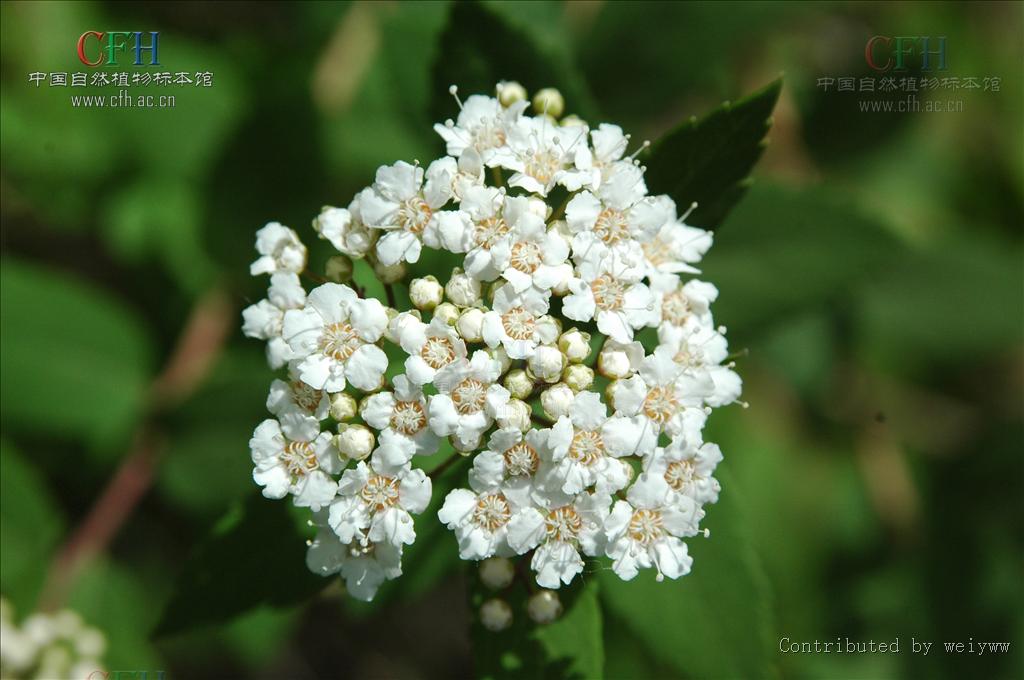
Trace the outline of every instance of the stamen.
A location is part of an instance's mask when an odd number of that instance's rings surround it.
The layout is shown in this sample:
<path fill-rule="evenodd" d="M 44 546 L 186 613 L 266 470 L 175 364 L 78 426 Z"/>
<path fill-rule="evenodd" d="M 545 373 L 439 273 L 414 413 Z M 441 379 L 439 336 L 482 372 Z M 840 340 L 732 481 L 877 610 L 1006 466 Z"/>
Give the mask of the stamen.
<path fill-rule="evenodd" d="M 678 219 L 684 222 L 693 211 L 698 207 L 698 203 L 694 200 L 684 214 Z"/>
<path fill-rule="evenodd" d="M 463 103 L 458 95 L 458 87 L 454 84 L 449 87 L 449 93 L 453 96 L 456 101 L 460 111 L 464 108 Z"/>
<path fill-rule="evenodd" d="M 649 140 L 645 140 L 642 144 L 638 149 L 627 157 L 631 160 L 635 160 L 638 155 L 642 152 L 647 149 L 651 146 L 651 142 Z"/>

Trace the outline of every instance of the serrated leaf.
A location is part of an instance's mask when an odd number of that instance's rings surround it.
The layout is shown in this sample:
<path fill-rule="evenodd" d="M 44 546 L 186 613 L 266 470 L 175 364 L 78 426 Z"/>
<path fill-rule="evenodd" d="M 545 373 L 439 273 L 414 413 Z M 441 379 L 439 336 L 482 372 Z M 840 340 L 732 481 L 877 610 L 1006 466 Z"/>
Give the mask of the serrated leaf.
<path fill-rule="evenodd" d="M 305 537 L 299 533 L 285 501 L 274 501 L 254 493 L 244 503 L 237 506 L 217 525 L 212 534 L 186 562 L 153 635 L 166 636 L 200 626 L 224 623 L 240 614 L 261 606 L 288 607 L 304 602 L 324 587 L 325 581 L 308 570 L 305 563 Z"/>
<path fill-rule="evenodd" d="M 509 22 L 495 10 L 478 2 L 454 2 L 448 24 L 441 37 L 440 50 L 434 69 L 433 86 L 434 98 L 431 110 L 435 122 L 453 117 L 454 103 L 448 93 L 449 85 L 457 85 L 462 95 L 481 94 L 493 95 L 496 83 L 502 80 L 517 80 L 531 93 L 545 87 L 557 87 L 565 98 L 567 112 L 588 116 L 595 108 L 585 84 L 572 64 L 568 51 L 555 49 L 551 40 Z"/>
<path fill-rule="evenodd" d="M 136 318 L 106 294 L 60 272 L 5 258 L 0 269 L 0 301 L 3 311 L 3 323 L 0 329 L 0 370 L 4 375 L 0 387 L 0 403 L 4 426 L 60 437 L 80 438 L 100 448 L 119 442 L 131 429 L 143 408 L 151 358 L 148 340 Z"/>
<path fill-rule="evenodd" d="M 498 593 L 488 590 L 477 581 L 470 598 L 474 613 L 473 646 L 477 677 L 487 680 L 514 678 L 573 680 L 599 680 L 604 677 L 604 655 L 602 618 L 597 580 L 577 580 L 572 586 L 557 591 L 565 611 L 556 621 L 541 626 L 533 622 L 527 612 L 528 592 L 522 583 L 518 581 L 505 591 Z M 502 632 L 489 631 L 480 624 L 478 612 L 484 601 L 496 596 L 506 601 L 513 611 L 513 624 Z"/>
<path fill-rule="evenodd" d="M 652 194 L 669 194 L 681 210 L 697 201 L 698 206 L 688 219 L 688 223 L 705 228 L 715 228 L 745 193 L 749 173 L 763 152 L 765 136 L 771 125 L 770 117 L 782 87 L 781 78 L 762 89 L 734 103 L 725 103 L 701 119 L 691 118 L 668 133 L 654 144 L 646 162 L 647 170 L 645 179 Z"/>
<path fill-rule="evenodd" d="M 709 678 L 733 677 L 762 678 L 774 676 L 773 626 L 768 585 L 748 535 L 748 525 L 739 506 L 739 493 L 723 465 L 717 474 L 723 486 L 721 501 L 707 508 L 707 516 L 703 523 L 711 532 L 711 539 L 695 538 L 687 542 L 694 559 L 692 573 L 676 581 L 656 582 L 653 571 L 647 570 L 629 582 L 621 581 L 612 571 L 601 571 L 601 600 L 659 662 L 669 665 L 686 677 Z"/>

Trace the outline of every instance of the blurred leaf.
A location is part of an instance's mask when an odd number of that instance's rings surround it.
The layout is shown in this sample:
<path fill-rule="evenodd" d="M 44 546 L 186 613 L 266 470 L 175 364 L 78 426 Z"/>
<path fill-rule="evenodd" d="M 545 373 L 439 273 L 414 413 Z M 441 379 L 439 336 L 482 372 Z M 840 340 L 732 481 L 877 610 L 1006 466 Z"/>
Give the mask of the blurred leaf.
<path fill-rule="evenodd" d="M 101 630 L 107 638 L 107 651 L 103 658 L 108 668 L 153 672 L 165 669 L 163 662 L 146 637 L 146 633 L 153 624 L 157 611 L 152 605 L 154 594 L 149 583 L 142 582 L 136 572 L 113 562 L 102 559 L 91 563 L 79 578 L 69 599 L 68 606 L 78 612 L 86 623 Z"/>
<path fill-rule="evenodd" d="M 780 78 L 762 89 L 734 103 L 727 102 L 701 119 L 692 118 L 668 133 L 653 145 L 647 163 L 646 181 L 652 193 L 670 195 L 682 210 L 695 201 L 699 204 L 687 222 L 706 228 L 716 228 L 730 209 L 741 198 L 749 183 L 747 177 L 765 148 L 764 138 L 771 125 L 771 115 L 782 87 Z"/>
<path fill-rule="evenodd" d="M 305 538 L 298 533 L 285 501 L 273 501 L 254 492 L 243 504 L 237 504 L 214 529 L 211 535 L 186 562 L 177 580 L 174 591 L 164 609 L 154 632 L 157 637 L 170 635 L 204 625 L 222 624 L 258 606 L 289 607 L 305 601 L 324 587 L 324 581 L 307 569 L 305 562 Z"/>
<path fill-rule="evenodd" d="M 561 589 L 558 594 L 565 609 L 561 617 L 551 624 L 541 625 L 533 623 L 527 612 L 528 592 L 518 581 L 508 590 L 496 595 L 510 604 L 513 614 L 513 624 L 507 629 L 498 633 L 486 630 L 475 616 L 473 627 L 473 646 L 477 676 L 489 680 L 508 678 L 599 680 L 604 677 L 604 654 L 602 634 L 602 615 L 598 597 L 598 583 L 577 581 L 572 587 Z M 471 599 L 474 611 L 478 611 L 481 605 L 496 594 L 482 586 L 477 579 Z"/>
<path fill-rule="evenodd" d="M 721 294 L 715 305 L 715 318 L 745 341 L 756 327 L 787 319 L 790 315 L 822 305 L 855 291 L 856 287 L 896 261 L 902 250 L 901 244 L 879 223 L 859 212 L 847 202 L 822 189 L 793 190 L 761 185 L 754 187 L 726 222 L 727 228 L 716 234 L 716 242 L 703 264 L 703 278 L 719 287 Z"/>
<path fill-rule="evenodd" d="M 461 97 L 477 94 L 493 95 L 496 83 L 502 80 L 517 80 L 531 93 L 545 87 L 557 87 L 565 97 L 567 112 L 575 112 L 586 118 L 594 112 L 595 107 L 584 82 L 571 62 L 567 51 L 551 49 L 551 41 L 538 41 L 532 33 L 512 24 L 490 7 L 476 2 L 458 2 L 453 5 L 448 24 L 441 37 L 440 52 L 434 67 L 432 116 L 435 122 L 454 117 L 455 105 L 449 93 L 449 86 L 457 84 Z"/>
<path fill-rule="evenodd" d="M 3 323 L 0 329 L 0 367 L 4 376 L 0 389 L 4 425 L 16 429 L 26 429 L 59 437 L 82 437 L 98 447 L 109 446 L 128 433 L 144 407 L 151 353 L 148 341 L 136 319 L 105 294 L 58 272 L 4 257 L 0 279 L 0 298 L 3 310 Z"/>
<path fill-rule="evenodd" d="M 16 448 L 7 439 L 0 439 L 0 532 L 0 589 L 22 616 L 31 612 L 46 574 L 45 566 L 49 563 L 63 530 L 63 521 L 45 481 Z"/>
<path fill-rule="evenodd" d="M 775 654 L 770 598 L 767 582 L 747 534 L 749 523 L 739 508 L 739 498 L 726 471 L 721 467 L 716 475 L 721 479 L 723 488 L 721 501 L 708 509 L 705 524 L 711 531 L 711 539 L 695 538 L 687 543 L 694 558 L 692 573 L 677 581 L 656 582 L 653 570 L 647 570 L 631 581 L 625 583 L 609 570 L 600 572 L 602 601 L 660 662 L 670 665 L 688 677 L 736 677 L 761 678 L 774 676 L 772 665 Z"/>
<path fill-rule="evenodd" d="M 857 313 L 865 351 L 875 361 L 902 372 L 927 370 L 936 363 L 962 364 L 966 357 L 981 357 L 989 353 L 1007 350 L 1019 345 L 1024 307 L 1024 290 L 1021 285 L 1021 266 L 1024 256 L 1021 246 L 979 233 L 948 238 L 915 252 L 902 259 L 899 267 L 893 267 L 871 280 L 858 300 Z"/>

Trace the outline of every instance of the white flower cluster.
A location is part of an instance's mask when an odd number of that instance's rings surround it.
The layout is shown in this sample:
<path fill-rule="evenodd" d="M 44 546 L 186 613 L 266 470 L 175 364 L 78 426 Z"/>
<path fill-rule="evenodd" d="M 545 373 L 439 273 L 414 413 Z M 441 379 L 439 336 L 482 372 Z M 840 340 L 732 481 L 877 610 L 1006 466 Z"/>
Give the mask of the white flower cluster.
<path fill-rule="evenodd" d="M 68 610 L 51 614 L 38 612 L 26 617 L 19 626 L 14 619 L 14 611 L 6 599 L 0 599 L 0 675 L 4 680 L 26 679 L 83 678 L 97 676 L 105 673 L 101 658 L 105 652 L 106 640 L 101 632 L 84 624 L 78 614 Z"/>
<path fill-rule="evenodd" d="M 326 207 L 313 223 L 315 230 L 339 252 L 327 268 L 333 279 L 306 292 L 300 282 L 308 251 L 294 231 L 275 222 L 258 231 L 253 274 L 271 274 L 268 297 L 243 311 L 245 335 L 266 340 L 269 364 L 288 373 L 271 384 L 267 405 L 274 417 L 259 424 L 250 443 L 255 479 L 267 497 L 284 498 L 312 510 L 319 533 L 309 549 L 309 568 L 324 575 L 341 572 L 352 595 L 370 600 L 382 582 L 400 575 L 403 548 L 416 540 L 413 518 L 431 501 L 431 479 L 419 468 L 419 457 L 435 454 L 445 437 L 458 454 L 473 456 L 467 487 L 449 492 L 437 517 L 455 533 L 463 560 L 528 555 L 539 585 L 556 589 L 584 570 L 584 557 L 610 556 L 616 574 L 630 580 L 644 567 L 674 579 L 690 571 L 685 538 L 697 535 L 704 504 L 716 502 L 719 486 L 711 474 L 722 457 L 717 445 L 703 442 L 702 429 L 710 408 L 737 401 L 742 383 L 727 361 L 725 330 L 714 326 L 709 307 L 718 294 L 715 286 L 692 277 L 712 241 L 711 233 L 686 225 L 669 196 L 648 196 L 643 167 L 627 152 L 629 137 L 613 124 L 591 128 L 571 115 L 560 121 L 562 97 L 549 91 L 534 100 L 532 117 L 521 85 L 501 83 L 496 97 L 474 95 L 461 102 L 458 119 L 434 126 L 447 145 L 447 155 L 426 166 L 401 162 L 379 168 L 374 184 L 359 192 L 347 208 Z M 384 285 L 405 279 L 407 267 L 432 250 L 458 255 L 458 265 L 444 284 L 432 275 L 407 281 L 412 310 L 391 309 L 350 283 L 352 259 L 366 258 Z M 393 346 L 390 370 L 384 343 Z"/>

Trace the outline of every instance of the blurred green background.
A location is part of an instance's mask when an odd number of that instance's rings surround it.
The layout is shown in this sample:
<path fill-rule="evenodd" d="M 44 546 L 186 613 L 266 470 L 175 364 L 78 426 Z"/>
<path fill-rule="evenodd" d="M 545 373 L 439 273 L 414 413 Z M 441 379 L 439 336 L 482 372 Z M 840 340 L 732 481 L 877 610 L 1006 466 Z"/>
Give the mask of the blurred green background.
<path fill-rule="evenodd" d="M 473 672 L 466 579 L 449 532 L 435 532 L 375 607 L 354 606 L 331 588 L 306 601 L 301 542 L 288 514 L 268 514 L 263 535 L 237 537 L 237 554 L 222 546 L 204 592 L 220 611 L 189 614 L 202 627 L 151 637 L 193 551 L 213 531 L 228 532 L 254 493 L 246 442 L 261 418 L 269 376 L 259 343 L 240 336 L 240 308 L 262 297 L 265 281 L 248 278 L 255 228 L 276 218 L 313 240 L 309 222 L 324 204 L 345 205 L 380 165 L 399 159 L 428 161 L 444 151 L 429 124 L 454 114 L 441 54 L 455 54 L 470 73 L 499 73 L 532 89 L 557 83 L 590 122 L 615 121 L 642 140 L 786 75 L 767 149 L 750 192 L 720 227 L 703 271 L 721 290 L 715 320 L 727 326 L 751 407 L 716 410 L 706 435 L 725 451 L 722 502 L 707 513 L 713 539 L 694 543 L 695 571 L 680 582 L 609 587 L 598 573 L 606 677 L 1015 678 L 1024 673 L 1022 598 L 1024 515 L 1022 296 L 1024 14 L 1020 3 L 486 3 L 476 6 L 441 3 L 4 3 L 0 14 L 2 247 L 2 488 L 0 589 L 23 616 L 40 604 L 72 606 L 110 637 L 109 669 L 166 670 L 169 678 L 464 677 Z M 213 87 L 180 90 L 174 110 L 73 110 L 67 89 L 32 86 L 30 72 L 82 71 L 74 46 L 82 31 L 158 30 L 165 71 L 213 71 Z M 863 46 L 872 35 L 948 36 L 949 76 L 1002 78 L 999 91 L 957 90 L 962 112 L 860 113 L 856 94 L 821 90 L 818 78 L 868 75 Z M 780 654 L 781 639 L 900 641 L 900 654 Z M 116 474 L 113 521 L 90 529 L 76 568 L 61 567 L 60 554 Z M 911 654 L 911 636 L 920 641 L 1010 641 L 1008 654 Z M 264 500 L 258 512 L 284 512 Z"/>

